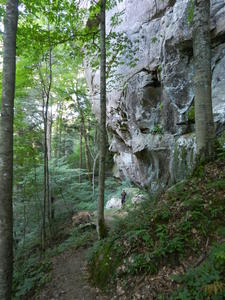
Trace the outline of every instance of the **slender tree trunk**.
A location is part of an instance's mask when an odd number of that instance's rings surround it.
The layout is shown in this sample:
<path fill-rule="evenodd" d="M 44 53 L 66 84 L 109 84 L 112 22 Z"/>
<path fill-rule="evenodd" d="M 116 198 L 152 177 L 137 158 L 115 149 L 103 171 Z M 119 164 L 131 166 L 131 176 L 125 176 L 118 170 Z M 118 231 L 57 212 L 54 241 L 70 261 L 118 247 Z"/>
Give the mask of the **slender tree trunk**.
<path fill-rule="evenodd" d="M 195 0 L 194 22 L 193 31 L 193 40 L 194 62 L 195 73 L 194 78 L 195 102 L 195 120 L 196 130 L 197 152 L 198 157 L 202 159 L 208 159 L 214 156 L 214 141 L 215 135 L 213 117 L 212 108 L 211 85 L 211 52 L 210 29 L 210 0 Z"/>
<path fill-rule="evenodd" d="M 94 199 L 95 193 L 95 170 L 97 161 L 99 157 L 99 152 L 94 159 L 93 162 L 93 168 L 92 183 L 92 196 Z"/>
<path fill-rule="evenodd" d="M 85 156 L 86 166 L 88 173 L 88 178 L 90 183 L 92 183 L 91 176 L 91 168 L 89 156 L 88 145 L 88 139 L 86 127 L 85 123 L 85 119 L 83 111 L 80 104 L 79 98 L 77 95 L 77 101 L 79 113 L 80 113 L 81 121 L 82 134 L 84 138 L 84 146 Z"/>
<path fill-rule="evenodd" d="M 51 197 L 50 170 L 49 165 L 51 157 L 51 138 L 52 118 L 52 114 L 49 110 L 49 106 L 51 105 L 50 101 L 50 94 L 52 86 L 52 49 L 50 35 L 50 25 L 48 25 L 49 37 L 49 78 L 47 94 L 46 101 L 46 127 L 47 125 L 46 132 L 47 153 L 47 170 L 46 179 L 47 191 L 48 211 L 48 217 L 49 221 L 50 231 L 51 233 L 51 228 L 53 220 L 52 218 L 53 214 L 53 210 Z"/>
<path fill-rule="evenodd" d="M 24 218 L 23 227 L 23 249 L 25 246 L 26 236 L 27 220 L 26 205 L 26 203 L 24 199 L 23 208 L 23 220 Z"/>
<path fill-rule="evenodd" d="M 50 41 L 49 42 L 50 46 L 49 51 L 49 56 L 48 67 L 46 67 L 46 77 L 47 83 L 44 79 L 42 73 L 41 66 L 39 66 L 39 73 L 41 81 L 42 88 L 43 110 L 44 132 L 44 179 L 43 183 L 44 187 L 43 200 L 43 213 L 42 234 L 42 250 L 45 251 L 46 233 L 46 215 L 48 218 L 50 231 L 51 233 L 51 225 L 52 221 L 50 217 L 51 215 L 51 202 L 50 187 L 49 164 L 49 159 L 48 138 L 48 129 L 49 115 L 50 95 L 52 84 L 52 49 Z M 49 132 L 50 135 L 50 129 Z"/>
<path fill-rule="evenodd" d="M 104 217 L 104 202 L 105 180 L 105 167 L 106 145 L 106 45 L 105 41 L 106 33 L 105 23 L 106 5 L 106 0 L 101 0 L 101 15 L 100 30 L 101 64 L 100 69 L 101 67 L 100 74 L 100 109 L 101 113 L 100 122 L 100 145 L 99 168 L 99 186 L 98 207 L 97 226 L 98 238 L 101 239 L 105 237 L 107 233 Z"/>
<path fill-rule="evenodd" d="M 91 121 L 89 117 L 87 120 L 87 145 L 88 151 L 90 154 L 90 159 L 91 157 L 93 160 L 93 156 L 91 152 L 91 145 L 90 147 L 91 143 L 91 133 L 90 135 L 91 129 Z M 91 165 L 91 162 L 90 163 Z"/>
<path fill-rule="evenodd" d="M 81 170 L 82 168 L 82 164 L 83 156 L 82 151 L 83 153 L 82 144 L 82 138 L 83 140 L 82 136 L 83 132 L 82 134 L 82 121 L 80 124 L 80 157 L 79 161 L 80 159 L 79 164 L 80 170 Z M 81 183 L 81 171 L 80 172 L 79 177 L 79 183 Z"/>
<path fill-rule="evenodd" d="M 83 123 L 83 128 L 84 144 L 85 156 L 86 166 L 88 173 L 88 178 L 90 183 L 92 183 L 91 176 L 91 168 L 89 156 L 88 146 L 87 135 L 85 124 L 86 123 Z M 83 121 L 84 122 L 84 118 Z"/>
<path fill-rule="evenodd" d="M 43 220 L 44 220 L 42 204 L 42 200 L 39 196 L 38 184 L 37 179 L 37 168 L 35 160 L 34 162 L 34 180 L 35 186 L 35 198 L 37 201 L 37 206 L 38 216 L 41 216 L 38 218 L 39 222 L 39 227 L 41 228 L 40 233 L 40 240 L 42 246 L 43 233 L 42 231 L 43 229 Z"/>
<path fill-rule="evenodd" d="M 2 98 L 0 122 L 0 300 L 10 300 L 11 298 L 12 277 L 13 269 L 13 218 L 12 197 L 13 175 L 13 114 L 14 104 L 15 82 L 16 50 L 16 38 L 18 15 L 18 0 L 6 0 L 6 14 L 4 22 L 4 32 L 5 30 L 3 46 L 4 47 L 3 62 Z"/>
<path fill-rule="evenodd" d="M 43 183 L 44 187 L 43 196 L 43 213 L 42 232 L 42 251 L 45 251 L 46 233 L 46 221 L 47 203 L 47 193 L 48 195 L 47 188 L 47 149 L 47 139 L 46 135 L 47 129 L 47 125 L 45 117 L 44 108 L 45 104 L 43 104 L 43 108 L 44 124 L 44 179 Z M 44 97 L 43 100 L 44 102 Z"/>
<path fill-rule="evenodd" d="M 59 118 L 59 102 L 57 102 L 56 112 L 57 116 L 56 118 L 56 122 L 54 138 L 54 158 L 58 158 L 58 151 L 59 135 L 59 120 L 58 122 Z M 55 161 L 55 168 L 56 166 L 57 164 L 55 159 Z"/>
<path fill-rule="evenodd" d="M 62 155 L 62 128 L 63 120 L 62 113 L 61 109 L 62 109 L 60 105 L 60 109 L 59 122 L 59 138 L 58 145 L 59 143 L 58 148 L 59 146 L 58 151 L 58 157 L 56 158 L 60 159 Z"/>
<path fill-rule="evenodd" d="M 52 128 L 52 109 L 50 112 L 48 109 L 47 124 L 47 133 L 46 131 L 47 139 L 47 151 L 48 160 L 47 158 L 48 164 L 47 173 L 48 197 L 48 208 L 49 206 L 48 212 L 49 216 L 48 216 L 50 225 L 53 221 L 53 218 L 54 214 L 53 209 L 53 205 L 51 189 L 51 176 L 50 171 L 49 164 L 51 160 L 51 146 Z"/>
<path fill-rule="evenodd" d="M 51 158 L 52 148 L 51 146 L 52 142 L 51 144 L 52 138 L 52 111 L 50 112 L 48 112 L 47 127 L 47 141 L 48 155 L 48 159 L 50 162 Z"/>

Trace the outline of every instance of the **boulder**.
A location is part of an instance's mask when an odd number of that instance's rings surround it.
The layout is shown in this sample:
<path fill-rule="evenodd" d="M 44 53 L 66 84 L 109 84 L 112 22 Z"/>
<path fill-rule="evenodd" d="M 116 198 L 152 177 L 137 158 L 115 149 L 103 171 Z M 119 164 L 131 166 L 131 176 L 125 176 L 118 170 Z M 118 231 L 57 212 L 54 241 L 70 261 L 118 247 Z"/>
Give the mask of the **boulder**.
<path fill-rule="evenodd" d="M 81 211 L 77 213 L 72 216 L 72 222 L 73 226 L 78 226 L 82 224 L 85 224 L 90 223 L 91 219 L 91 214 L 87 211 Z"/>
<path fill-rule="evenodd" d="M 113 197 L 107 202 L 106 207 L 106 209 L 120 209 L 122 207 L 121 202 L 121 198 Z"/>

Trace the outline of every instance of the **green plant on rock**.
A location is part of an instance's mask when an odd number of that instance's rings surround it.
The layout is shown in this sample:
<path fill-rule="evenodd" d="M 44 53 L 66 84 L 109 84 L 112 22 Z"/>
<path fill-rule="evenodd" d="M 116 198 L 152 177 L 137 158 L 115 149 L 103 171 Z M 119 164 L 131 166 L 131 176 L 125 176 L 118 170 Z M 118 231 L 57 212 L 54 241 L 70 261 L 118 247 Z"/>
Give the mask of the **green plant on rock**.
<path fill-rule="evenodd" d="M 155 125 L 152 130 L 151 133 L 155 135 L 158 134 L 162 135 L 164 132 L 163 127 L 159 124 L 155 124 Z"/>
<path fill-rule="evenodd" d="M 162 65 L 158 65 L 157 70 L 160 74 L 162 70 Z"/>
<path fill-rule="evenodd" d="M 191 24 L 193 20 L 194 14 L 194 2 L 193 0 L 189 0 L 187 10 L 187 20 L 189 24 Z"/>
<path fill-rule="evenodd" d="M 192 105 L 189 110 L 188 113 L 188 121 L 190 122 L 194 122 L 195 120 L 195 109 L 193 105 Z"/>
<path fill-rule="evenodd" d="M 161 102 L 160 105 L 159 109 L 160 107 L 160 113 L 162 111 L 164 107 L 163 102 Z"/>
<path fill-rule="evenodd" d="M 153 45 L 154 44 L 158 41 L 157 37 L 153 37 L 152 40 Z"/>

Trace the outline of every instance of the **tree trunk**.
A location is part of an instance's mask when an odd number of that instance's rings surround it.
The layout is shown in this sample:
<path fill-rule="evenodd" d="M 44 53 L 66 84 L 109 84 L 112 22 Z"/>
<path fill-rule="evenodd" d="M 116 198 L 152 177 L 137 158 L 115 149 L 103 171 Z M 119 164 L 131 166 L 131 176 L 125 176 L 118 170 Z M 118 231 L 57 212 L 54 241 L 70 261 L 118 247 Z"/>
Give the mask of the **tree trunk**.
<path fill-rule="evenodd" d="M 83 151 L 82 146 L 82 123 L 80 123 L 80 151 L 79 166 L 80 170 L 79 177 L 79 183 L 81 183 L 81 176 L 82 162 L 83 158 L 82 160 L 83 157 L 82 152 Z"/>
<path fill-rule="evenodd" d="M 99 157 L 99 152 L 94 159 L 93 164 L 93 168 L 92 183 L 92 197 L 94 201 L 95 191 L 95 170 L 97 161 Z"/>
<path fill-rule="evenodd" d="M 44 187 L 43 196 L 43 212 L 42 235 L 42 250 L 45 251 L 46 233 L 46 216 L 48 217 L 50 233 L 51 231 L 51 226 L 52 222 L 51 217 L 52 214 L 51 209 L 52 206 L 50 189 L 51 189 L 50 185 L 49 162 L 49 156 L 50 152 L 48 140 L 50 141 L 49 135 L 50 137 L 50 129 L 48 129 L 49 115 L 50 95 L 52 84 L 52 48 L 49 40 L 49 59 L 48 64 L 46 61 L 46 78 L 47 82 L 45 82 L 42 72 L 41 67 L 41 63 L 39 67 L 39 72 L 41 83 L 42 89 L 43 111 L 44 133 L 44 179 L 43 183 Z"/>
<path fill-rule="evenodd" d="M 10 300 L 11 298 L 12 277 L 13 267 L 13 218 L 12 197 L 13 175 L 13 114 L 14 104 L 15 82 L 16 50 L 16 37 L 18 14 L 18 0 L 6 0 L 6 14 L 4 22 L 4 32 L 5 30 L 3 46 L 4 47 L 3 62 L 2 98 L 0 122 L 0 300 Z"/>
<path fill-rule="evenodd" d="M 63 121 L 62 112 L 62 108 L 60 105 L 60 113 L 58 119 L 59 117 L 59 133 L 58 148 L 58 154 L 57 159 L 60 159 L 62 156 L 62 129 Z"/>
<path fill-rule="evenodd" d="M 91 174 L 91 169 L 89 156 L 88 145 L 88 140 L 86 127 L 85 123 L 85 119 L 83 111 L 80 104 L 79 98 L 77 95 L 77 99 L 78 109 L 80 114 L 81 120 L 81 126 L 82 130 L 81 131 L 83 135 L 84 139 L 84 148 L 85 156 L 86 166 L 88 173 L 88 177 L 90 184 L 92 183 Z"/>
<path fill-rule="evenodd" d="M 100 110 L 101 114 L 100 119 L 100 141 L 99 172 L 99 186 L 98 207 L 97 226 L 98 238 L 101 239 L 105 237 L 107 233 L 104 217 L 104 201 L 105 179 L 105 167 L 106 145 L 106 49 L 105 38 L 106 32 L 105 23 L 105 12 L 106 2 L 105 0 L 101 0 L 101 8 L 100 39 L 101 53 L 100 88 Z"/>
<path fill-rule="evenodd" d="M 48 159 L 50 162 L 51 158 L 51 154 L 52 150 L 51 147 L 52 149 L 51 145 L 52 133 L 52 111 L 50 112 L 48 112 L 47 127 L 47 139 L 48 155 Z"/>
<path fill-rule="evenodd" d="M 48 169 L 47 167 L 48 174 L 47 172 L 48 196 L 48 204 L 49 210 L 48 208 L 49 218 L 49 223 L 51 224 L 53 221 L 53 214 L 54 216 L 53 209 L 53 204 L 51 190 L 51 176 L 50 171 L 49 164 L 51 160 L 51 146 L 52 128 L 52 105 L 51 107 L 51 111 L 48 111 L 47 122 L 47 133 L 46 131 L 47 138 L 47 151 L 48 160 L 47 158 L 48 164 Z"/>
<path fill-rule="evenodd" d="M 45 117 L 44 106 L 45 108 L 44 97 L 43 99 L 43 110 L 44 128 L 44 175 L 44 179 L 43 183 L 44 187 L 43 196 L 43 213 L 42 232 L 42 251 L 45 251 L 46 233 L 46 220 L 47 202 L 47 197 L 48 193 L 47 188 L 47 163 L 48 165 L 47 158 L 47 152 L 48 154 L 47 147 L 47 139 L 46 135 L 47 129 L 47 123 Z"/>
<path fill-rule="evenodd" d="M 212 108 L 211 85 L 211 52 L 210 29 L 210 0 L 195 0 L 194 14 L 193 37 L 194 66 L 195 71 L 194 80 L 195 102 L 195 121 L 196 131 L 197 153 L 198 159 L 208 159 L 214 156 L 214 141 L 215 135 L 213 117 Z"/>
<path fill-rule="evenodd" d="M 88 146 L 87 133 L 85 125 L 84 117 L 82 117 L 83 127 L 84 144 L 85 156 L 86 166 L 88 173 L 88 177 L 90 184 L 92 183 L 91 176 L 91 169 L 89 155 Z"/>

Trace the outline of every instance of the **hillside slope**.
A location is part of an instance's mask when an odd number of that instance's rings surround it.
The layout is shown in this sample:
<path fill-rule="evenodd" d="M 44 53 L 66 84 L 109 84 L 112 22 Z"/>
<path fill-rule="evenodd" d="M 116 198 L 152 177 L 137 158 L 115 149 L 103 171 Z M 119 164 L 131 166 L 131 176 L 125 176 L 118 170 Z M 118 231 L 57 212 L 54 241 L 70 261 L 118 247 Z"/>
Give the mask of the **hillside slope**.
<path fill-rule="evenodd" d="M 160 199 L 147 201 L 140 205 L 138 209 L 130 211 L 126 218 L 118 222 L 117 226 L 110 233 L 107 239 L 96 243 L 90 251 L 89 260 L 89 270 L 91 278 L 94 284 L 103 289 L 114 294 L 114 299 L 208 299 L 224 299 L 225 295 L 225 197 L 225 159 L 220 159 L 215 162 L 199 167 L 192 178 L 178 184 L 161 196 Z"/>

